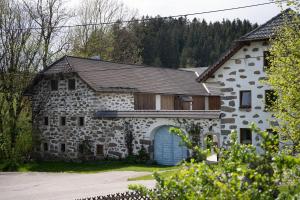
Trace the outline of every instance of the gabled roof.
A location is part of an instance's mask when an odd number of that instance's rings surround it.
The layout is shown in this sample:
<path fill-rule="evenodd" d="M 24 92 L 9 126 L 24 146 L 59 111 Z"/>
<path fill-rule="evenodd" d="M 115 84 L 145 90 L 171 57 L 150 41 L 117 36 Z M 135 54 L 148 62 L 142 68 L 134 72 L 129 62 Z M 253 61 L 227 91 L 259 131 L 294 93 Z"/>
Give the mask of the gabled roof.
<path fill-rule="evenodd" d="M 41 75 L 48 75 L 60 73 L 75 73 L 94 90 L 98 92 L 141 92 L 148 93 L 167 94 L 190 95 L 214 95 L 208 93 L 204 87 L 196 81 L 197 75 L 193 72 L 164 68 L 154 67 L 139 65 L 133 65 L 116 63 L 92 59 L 69 56 L 65 56 L 41 72 Z"/>
<path fill-rule="evenodd" d="M 252 41 L 264 40 L 268 40 L 273 37 L 276 32 L 277 28 L 285 24 L 284 23 L 285 18 L 287 15 L 288 19 L 292 16 L 289 13 L 293 10 L 289 9 L 286 9 L 286 10 L 282 12 L 265 23 L 248 33 L 243 36 L 234 42 L 230 49 L 225 52 L 219 59 L 217 62 L 212 65 L 200 75 L 197 79 L 198 82 L 202 82 L 205 81 L 212 75 L 228 60 L 239 50 L 243 47 L 244 44 L 249 42 Z"/>
<path fill-rule="evenodd" d="M 293 10 L 289 9 L 287 9 L 285 10 L 269 20 L 265 23 L 248 33 L 243 36 L 239 39 L 236 41 L 245 41 L 262 40 L 269 39 L 273 37 L 275 33 L 278 28 L 279 27 L 283 25 L 286 18 L 290 18 L 291 17 L 290 12 Z"/>

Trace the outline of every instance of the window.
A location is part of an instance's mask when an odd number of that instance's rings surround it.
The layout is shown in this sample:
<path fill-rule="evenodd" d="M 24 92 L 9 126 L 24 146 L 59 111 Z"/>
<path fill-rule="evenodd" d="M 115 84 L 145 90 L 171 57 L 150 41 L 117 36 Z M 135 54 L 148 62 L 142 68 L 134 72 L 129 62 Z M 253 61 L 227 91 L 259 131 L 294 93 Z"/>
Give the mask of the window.
<path fill-rule="evenodd" d="M 269 55 L 270 57 L 270 52 L 268 51 L 264 51 L 263 54 L 264 65 L 265 67 L 269 67 L 270 61 L 268 59 Z"/>
<path fill-rule="evenodd" d="M 161 110 L 174 110 L 174 95 L 161 95 Z"/>
<path fill-rule="evenodd" d="M 78 125 L 80 126 L 84 126 L 84 117 L 79 117 L 78 120 Z"/>
<path fill-rule="evenodd" d="M 45 152 L 48 151 L 48 143 L 43 143 L 43 149 Z"/>
<path fill-rule="evenodd" d="M 251 129 L 247 128 L 241 128 L 240 131 L 240 143 L 243 144 L 252 144 L 252 136 Z"/>
<path fill-rule="evenodd" d="M 51 90 L 53 91 L 57 91 L 58 89 L 58 80 L 51 80 Z"/>
<path fill-rule="evenodd" d="M 61 126 L 65 126 L 66 124 L 66 117 L 64 116 L 60 118 L 60 124 Z"/>
<path fill-rule="evenodd" d="M 251 91 L 240 91 L 240 108 L 251 108 Z"/>
<path fill-rule="evenodd" d="M 279 136 L 278 134 L 275 130 L 271 129 L 266 129 L 266 130 L 270 135 L 274 136 L 273 141 L 272 139 L 271 144 L 268 145 L 271 146 L 274 151 L 277 152 L 279 147 Z"/>
<path fill-rule="evenodd" d="M 97 144 L 96 149 L 96 155 L 100 155 L 100 156 L 104 155 L 104 150 L 103 145 Z"/>
<path fill-rule="evenodd" d="M 65 152 L 65 144 L 63 142 L 60 146 L 60 150 L 61 152 Z"/>
<path fill-rule="evenodd" d="M 69 79 L 68 82 L 68 89 L 71 90 L 75 90 L 75 86 L 76 88 L 75 83 L 75 79 Z"/>
<path fill-rule="evenodd" d="M 78 148 L 78 152 L 81 154 L 83 154 L 84 150 L 84 148 L 83 144 L 79 144 Z"/>
<path fill-rule="evenodd" d="M 203 96 L 193 96 L 192 109 L 195 110 L 205 110 L 205 97 Z"/>
<path fill-rule="evenodd" d="M 154 94 L 145 94 L 137 93 L 135 94 L 134 95 L 134 109 L 137 110 L 155 110 L 156 106 L 156 98 Z"/>
<path fill-rule="evenodd" d="M 265 93 L 265 108 L 268 109 L 272 108 L 272 105 L 273 107 L 275 100 L 276 102 L 277 97 L 274 90 L 266 90 Z"/>
<path fill-rule="evenodd" d="M 220 97 L 218 96 L 209 96 L 209 110 L 220 110 Z"/>
<path fill-rule="evenodd" d="M 44 117 L 44 125 L 47 126 L 49 125 L 49 118 L 48 117 Z"/>

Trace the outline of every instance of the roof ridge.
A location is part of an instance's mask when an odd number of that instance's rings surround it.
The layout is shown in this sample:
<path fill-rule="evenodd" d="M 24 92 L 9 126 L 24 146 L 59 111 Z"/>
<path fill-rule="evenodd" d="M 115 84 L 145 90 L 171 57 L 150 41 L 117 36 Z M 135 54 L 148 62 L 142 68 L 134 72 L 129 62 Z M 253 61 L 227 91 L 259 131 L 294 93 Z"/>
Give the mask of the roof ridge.
<path fill-rule="evenodd" d="M 235 41 L 243 41 L 243 38 L 245 38 L 251 34 L 264 27 L 271 22 L 276 19 L 288 12 L 292 10 L 291 8 L 288 8 L 286 9 L 270 19 L 264 23 L 253 30 L 249 32 L 242 36 L 238 39 Z"/>
<path fill-rule="evenodd" d="M 190 73 L 190 71 L 183 70 L 179 69 L 170 68 L 166 67 L 158 67 L 142 64 L 131 64 L 115 62 L 112 61 L 100 60 L 84 57 L 68 55 L 65 55 L 65 57 L 69 57 L 79 59 L 83 59 L 92 61 L 103 62 L 115 64 L 126 65 L 128 65 L 136 67 L 145 67 L 159 69 L 171 70 L 175 71 L 186 72 Z"/>

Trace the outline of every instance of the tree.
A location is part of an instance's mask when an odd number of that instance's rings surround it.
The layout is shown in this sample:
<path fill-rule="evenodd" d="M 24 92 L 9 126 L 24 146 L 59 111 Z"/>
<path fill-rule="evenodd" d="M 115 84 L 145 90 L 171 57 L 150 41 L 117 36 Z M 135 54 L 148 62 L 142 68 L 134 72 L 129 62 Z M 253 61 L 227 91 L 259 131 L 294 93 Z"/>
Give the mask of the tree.
<path fill-rule="evenodd" d="M 87 26 L 82 26 L 75 29 L 71 37 L 72 41 L 71 47 L 73 54 L 81 56 L 87 56 L 89 57 L 97 55 L 106 60 L 111 60 L 112 46 L 112 42 L 111 27 L 110 23 L 118 21 L 128 20 L 132 18 L 136 15 L 136 11 L 128 8 L 121 2 L 118 0 L 87 0 L 82 2 L 80 8 L 76 12 L 76 16 L 75 21 L 79 24 L 91 24 Z"/>
<path fill-rule="evenodd" d="M 63 28 L 59 26 L 65 25 L 68 20 L 71 16 L 69 12 L 66 9 L 62 1 L 63 0 L 23 0 L 26 10 L 29 14 L 32 20 L 34 21 L 37 33 L 41 38 L 39 57 L 41 58 L 43 68 L 44 68 L 60 56 L 61 56 L 61 52 L 65 52 L 68 47 L 68 40 L 67 40 L 69 32 L 68 31 L 62 32 Z"/>
<path fill-rule="evenodd" d="M 17 0 L 0 0 L 1 5 L 0 20 L 0 160 L 6 160 L 8 163 L 7 168 L 15 168 L 19 161 L 25 160 L 31 148 L 32 134 L 31 120 L 35 117 L 31 115 L 29 99 L 23 96 L 25 89 L 31 82 L 36 73 L 44 66 L 45 67 L 47 63 L 51 58 L 55 49 L 61 49 L 60 44 L 54 41 L 58 30 L 54 28 L 56 22 L 61 21 L 56 16 L 52 11 L 46 11 L 42 4 L 41 0 L 36 8 L 27 2 L 21 2 Z M 52 2 L 51 9 L 56 8 L 58 0 L 50 0 L 46 3 Z M 33 15 L 38 12 L 41 15 Z M 56 47 L 54 48 L 54 42 Z"/>
<path fill-rule="evenodd" d="M 273 105 L 272 110 L 276 119 L 278 120 L 279 126 L 272 127 L 281 135 L 281 140 L 288 142 L 292 142 L 293 146 L 293 153 L 299 152 L 300 148 L 300 75 L 300 56 L 299 52 L 300 46 L 300 34 L 299 1 L 290 1 L 296 6 L 296 12 L 290 11 L 285 17 L 286 21 L 283 27 L 281 27 L 276 33 L 276 37 L 271 42 L 270 54 L 269 61 L 270 65 L 266 72 L 267 72 L 267 82 L 275 91 L 277 98 Z"/>
<path fill-rule="evenodd" d="M 30 16 L 24 10 L 23 4 L 21 4 L 17 1 L 11 1 L 1 0 L 0 27 L 0 80 L 0 89 L 1 87 L 0 99 L 1 103 L 0 108 L 0 132 L 2 140 L 2 156 L 7 159 L 12 160 L 19 156 L 20 151 L 18 151 L 19 146 L 18 144 L 20 137 L 24 134 L 30 133 L 30 129 L 29 118 L 30 120 L 28 99 L 23 97 L 23 89 L 30 81 L 33 75 L 34 70 L 37 70 L 38 64 L 38 59 L 36 59 L 39 49 L 40 36 L 36 38 L 32 30 L 26 27 L 34 27 L 34 22 Z"/>

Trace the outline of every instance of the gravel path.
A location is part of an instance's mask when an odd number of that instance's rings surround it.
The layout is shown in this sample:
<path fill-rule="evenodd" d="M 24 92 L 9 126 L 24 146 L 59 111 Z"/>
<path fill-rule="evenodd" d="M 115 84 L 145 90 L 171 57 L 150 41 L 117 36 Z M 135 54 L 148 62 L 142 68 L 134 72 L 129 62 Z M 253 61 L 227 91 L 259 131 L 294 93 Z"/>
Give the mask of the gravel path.
<path fill-rule="evenodd" d="M 11 172 L 7 173 L 0 173 L 0 200 L 19 200 L 17 199 L 26 200 L 63 200 L 110 194 L 118 192 L 123 192 L 128 190 L 128 184 L 141 184 L 147 187 L 154 187 L 155 183 L 153 180 L 141 181 L 127 181 L 128 178 L 150 174 L 147 172 L 108 172 L 88 174 L 62 173 L 38 173 L 40 172 L 26 173 Z"/>

